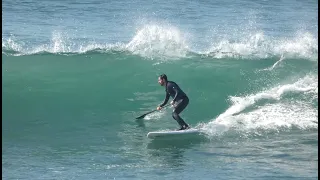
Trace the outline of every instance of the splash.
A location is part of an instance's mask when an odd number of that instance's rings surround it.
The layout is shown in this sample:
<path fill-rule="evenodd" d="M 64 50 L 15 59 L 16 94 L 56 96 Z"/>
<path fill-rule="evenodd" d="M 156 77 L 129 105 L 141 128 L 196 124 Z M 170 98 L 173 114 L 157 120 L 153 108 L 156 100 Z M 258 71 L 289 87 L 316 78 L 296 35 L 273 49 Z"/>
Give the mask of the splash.
<path fill-rule="evenodd" d="M 47 52 L 56 54 L 59 53 L 80 53 L 80 54 L 96 50 L 106 50 L 106 51 L 113 48 L 113 45 L 97 43 L 98 42 L 85 40 L 80 41 L 76 39 L 70 38 L 68 34 L 62 32 L 54 31 L 52 35 L 52 37 L 50 43 L 38 47 L 34 49 L 33 54 L 40 52 Z"/>
<path fill-rule="evenodd" d="M 185 38 L 179 30 L 172 26 L 146 25 L 138 31 L 131 41 L 126 44 L 121 42 L 113 44 L 104 43 L 82 39 L 71 38 L 67 33 L 59 31 L 54 31 L 49 42 L 32 47 L 16 43 L 16 40 L 10 39 L 2 39 L 2 50 L 13 50 L 17 53 L 11 53 L 11 55 L 24 55 L 37 54 L 46 52 L 56 54 L 69 54 L 67 53 L 81 54 L 93 51 L 101 53 L 107 53 L 113 51 L 128 51 L 134 54 L 153 59 L 154 58 L 158 58 L 162 59 L 169 58 L 173 58 L 173 59 L 186 57 L 188 50 Z"/>
<path fill-rule="evenodd" d="M 265 70 L 270 71 L 274 69 L 278 66 L 280 65 L 277 65 L 281 63 L 279 62 L 282 62 L 285 58 L 282 54 L 280 58 L 280 59 L 270 67 L 265 69 L 262 69 L 262 71 L 267 71 Z"/>
<path fill-rule="evenodd" d="M 316 38 L 311 34 L 307 32 L 306 33 L 298 32 L 296 36 L 292 39 L 282 39 L 278 41 L 275 42 L 275 45 L 272 50 L 274 54 L 278 54 L 285 53 L 292 56 L 297 56 L 307 58 L 312 58 L 314 54 L 318 54 L 318 47 L 317 38 Z"/>
<path fill-rule="evenodd" d="M 243 58 L 248 59 L 260 59 L 281 56 L 288 58 L 305 58 L 313 61 L 317 61 L 318 49 L 317 39 L 311 34 L 307 32 L 300 32 L 291 38 L 276 38 L 267 36 L 261 31 L 254 32 L 242 37 L 235 38 L 230 34 L 225 35 L 222 40 L 214 40 L 210 47 L 204 47 L 204 51 L 196 51 L 191 48 L 198 46 L 196 41 L 193 45 L 187 43 L 189 35 L 187 35 L 176 27 L 167 25 L 145 25 L 137 31 L 133 38 L 127 42 L 118 42 L 111 44 L 83 38 L 72 38 L 66 33 L 59 31 L 53 31 L 52 35 L 49 41 L 41 44 L 30 44 L 30 42 L 23 42 L 12 36 L 6 38 L 2 38 L 2 49 L 5 54 L 14 55 L 28 55 L 46 52 L 56 54 L 66 54 L 70 53 L 77 54 L 82 54 L 90 52 L 107 53 L 114 51 L 123 52 L 127 52 L 151 59 L 157 58 L 169 60 L 173 59 L 188 58 L 192 56 L 207 56 L 215 58 L 230 58 L 239 59 Z M 237 36 L 240 36 L 244 33 L 241 33 Z"/>
<path fill-rule="evenodd" d="M 164 116 L 165 112 L 163 111 L 158 111 L 160 112 L 151 113 L 153 114 L 149 114 L 143 119 L 147 120 L 150 120 L 159 119 Z"/>
<path fill-rule="evenodd" d="M 22 45 L 18 43 L 17 42 L 16 38 L 15 37 L 11 35 L 10 37 L 6 39 L 2 37 L 2 47 L 3 51 L 5 49 L 9 51 L 18 52 L 22 51 L 23 49 Z"/>
<path fill-rule="evenodd" d="M 207 54 L 216 58 L 244 56 L 248 57 L 249 56 L 257 56 L 262 58 L 267 57 L 268 53 L 265 49 L 261 48 L 266 45 L 265 42 L 265 38 L 262 32 L 253 35 L 246 38 L 242 40 L 236 41 L 234 40 L 224 39 L 216 43 L 213 43 L 212 47 L 207 51 Z"/>
<path fill-rule="evenodd" d="M 151 58 L 156 57 L 168 57 L 174 58 L 185 57 L 187 53 L 188 49 L 185 39 L 182 34 L 177 28 L 170 26 L 147 25 L 140 29 L 137 33 L 133 39 L 126 45 L 126 49 L 132 52 L 132 53 L 141 55 L 147 57 Z"/>
<path fill-rule="evenodd" d="M 34 46 L 28 44 L 23 42 L 18 44 L 19 41 L 15 38 L 10 37 L 6 39 L 2 37 L 2 47 L 3 51 L 10 51 L 6 54 L 17 56 L 26 55 L 38 54 L 42 53 L 63 54 L 73 53 L 74 54 L 81 54 L 93 51 L 107 52 L 110 50 L 121 50 L 122 44 L 108 44 L 98 43 L 94 41 L 85 40 L 81 40 L 72 38 L 66 33 L 58 31 L 53 31 L 51 38 L 49 42 Z"/>
<path fill-rule="evenodd" d="M 311 34 L 307 32 L 303 33 L 299 32 L 296 36 L 292 37 L 292 39 L 286 38 L 274 38 L 265 36 L 263 32 L 258 32 L 247 35 L 245 38 L 241 38 L 237 40 L 225 39 L 219 41 L 212 44 L 212 46 L 209 50 L 205 52 L 206 55 L 211 56 L 216 58 L 233 57 L 258 58 L 265 58 L 274 56 L 278 56 L 295 57 L 306 58 L 310 59 L 317 60 L 318 48 L 317 38 L 316 38 Z"/>
<path fill-rule="evenodd" d="M 294 94 L 301 95 L 311 95 L 312 99 L 318 99 L 318 77 L 314 76 L 308 75 L 292 84 L 281 85 L 259 93 L 243 97 L 229 97 L 232 104 L 230 108 L 229 108 L 215 119 L 207 124 L 200 125 L 201 129 L 207 134 L 212 136 L 221 135 L 232 130 L 230 129 L 243 133 L 241 134 L 252 133 L 256 133 L 260 130 L 273 130 L 277 131 L 282 128 L 289 128 L 296 127 L 301 129 L 318 128 L 318 122 L 317 109 L 315 108 L 308 102 L 301 100 L 294 101 L 286 97 Z"/>

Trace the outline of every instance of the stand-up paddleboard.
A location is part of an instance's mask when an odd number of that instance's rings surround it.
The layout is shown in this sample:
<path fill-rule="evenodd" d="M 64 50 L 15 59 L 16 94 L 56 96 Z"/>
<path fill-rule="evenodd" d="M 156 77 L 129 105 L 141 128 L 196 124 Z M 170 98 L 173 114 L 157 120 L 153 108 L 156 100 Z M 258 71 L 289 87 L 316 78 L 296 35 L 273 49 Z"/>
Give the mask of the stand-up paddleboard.
<path fill-rule="evenodd" d="M 158 137 L 164 137 L 175 136 L 179 136 L 189 134 L 198 134 L 201 132 L 197 129 L 191 128 L 190 129 L 184 130 L 179 130 L 163 131 L 159 131 L 149 132 L 147 135 L 147 137 L 152 139 Z"/>

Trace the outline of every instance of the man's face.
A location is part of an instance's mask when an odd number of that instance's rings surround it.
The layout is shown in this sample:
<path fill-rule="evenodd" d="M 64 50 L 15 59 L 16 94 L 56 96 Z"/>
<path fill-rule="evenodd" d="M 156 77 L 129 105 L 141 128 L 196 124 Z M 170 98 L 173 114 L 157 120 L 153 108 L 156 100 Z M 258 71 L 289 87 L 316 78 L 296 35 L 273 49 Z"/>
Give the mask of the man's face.
<path fill-rule="evenodd" d="M 160 76 L 158 79 L 158 83 L 162 86 L 164 86 L 165 82 L 165 80 L 163 78 L 162 80 Z"/>

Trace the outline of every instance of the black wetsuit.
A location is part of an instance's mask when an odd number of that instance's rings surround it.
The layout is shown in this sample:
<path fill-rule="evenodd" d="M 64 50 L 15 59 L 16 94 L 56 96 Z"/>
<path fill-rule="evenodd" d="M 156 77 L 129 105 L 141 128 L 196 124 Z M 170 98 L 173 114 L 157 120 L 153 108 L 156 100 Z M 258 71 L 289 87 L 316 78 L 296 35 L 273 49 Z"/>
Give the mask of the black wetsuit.
<path fill-rule="evenodd" d="M 180 88 L 176 83 L 172 81 L 168 81 L 166 85 L 166 96 L 163 102 L 160 106 L 161 107 L 165 105 L 168 101 L 170 96 L 172 97 L 175 104 L 174 105 L 174 109 L 172 115 L 172 116 L 178 123 L 181 127 L 181 129 L 185 129 L 189 127 L 179 115 L 187 106 L 189 102 L 189 98 L 187 96 Z"/>

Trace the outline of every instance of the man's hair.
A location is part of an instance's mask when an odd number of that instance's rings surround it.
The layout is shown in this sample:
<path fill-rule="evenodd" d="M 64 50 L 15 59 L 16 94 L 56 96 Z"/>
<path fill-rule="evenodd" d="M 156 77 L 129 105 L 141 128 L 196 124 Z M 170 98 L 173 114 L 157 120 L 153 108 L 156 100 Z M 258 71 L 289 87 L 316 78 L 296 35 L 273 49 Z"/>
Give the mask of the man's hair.
<path fill-rule="evenodd" d="M 163 74 L 159 76 L 160 78 L 166 80 L 167 82 L 167 78 L 166 74 Z"/>

